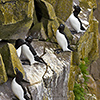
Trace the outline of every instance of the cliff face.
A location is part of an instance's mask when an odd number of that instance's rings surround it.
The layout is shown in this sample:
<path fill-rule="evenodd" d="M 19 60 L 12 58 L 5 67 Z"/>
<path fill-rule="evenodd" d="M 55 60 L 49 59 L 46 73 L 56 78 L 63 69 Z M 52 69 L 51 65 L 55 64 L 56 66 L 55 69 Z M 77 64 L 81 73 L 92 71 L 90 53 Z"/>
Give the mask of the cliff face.
<path fill-rule="evenodd" d="M 58 54 L 57 54 L 53 51 L 60 46 L 54 43 L 50 43 L 52 42 L 56 42 L 55 34 L 58 27 L 61 23 L 65 24 L 64 22 L 68 17 L 71 13 L 72 9 L 72 0 L 61 1 L 57 0 L 32 0 L 8 1 L 3 0 L 0 4 L 1 8 L 0 9 L 1 13 L 0 22 L 1 27 L 0 38 L 9 40 L 10 39 L 25 38 L 25 35 L 30 35 L 34 36 L 34 39 L 45 40 L 47 40 L 45 42 L 39 41 L 33 41 L 32 44 L 39 56 L 41 56 L 43 52 L 45 47 L 46 54 L 42 57 L 47 63 L 49 65 L 48 68 L 43 64 L 35 64 L 31 66 L 27 65 L 21 65 L 21 63 L 18 58 L 16 54 L 15 48 L 13 46 L 15 41 L 14 40 L 12 44 L 7 44 L 2 46 L 1 47 L 2 43 L 1 41 L 0 48 L 0 54 L 2 55 L 1 59 L 1 63 L 2 69 L 0 69 L 0 73 L 1 71 L 0 76 L 4 77 L 0 81 L 2 83 L 4 83 L 0 85 L 0 99 L 3 100 L 11 100 L 14 96 L 11 90 L 11 86 L 10 86 L 12 79 L 12 78 L 7 77 L 9 76 L 13 77 L 15 74 L 14 68 L 16 67 L 25 74 L 24 80 L 28 81 L 31 83 L 30 84 L 23 82 L 23 83 L 27 90 L 29 97 L 33 100 L 74 100 L 75 96 L 73 91 L 75 82 L 77 82 L 76 77 L 78 77 L 81 72 L 78 66 L 81 62 L 85 62 L 82 60 L 87 57 L 90 62 L 90 64 L 97 59 L 99 55 L 98 50 L 98 22 L 93 15 L 93 9 L 96 8 L 96 2 L 93 0 L 89 1 L 83 0 L 80 1 L 80 5 L 82 8 L 83 13 L 80 14 L 80 18 L 84 21 L 88 21 L 89 22 L 89 26 L 85 23 L 84 23 L 86 27 L 88 27 L 87 31 L 83 34 L 78 34 L 72 35 L 68 28 L 66 26 L 64 31 L 69 39 L 71 46 L 76 50 L 73 52 L 65 52 Z M 87 100 L 91 100 L 91 97 L 93 100 L 93 98 L 92 94 L 96 96 L 96 92 L 95 92 L 97 88 L 91 87 L 95 83 L 92 77 L 88 76 L 90 80 L 88 84 L 88 87 L 92 89 L 88 91 L 90 94 L 86 96 Z M 89 17 L 85 19 L 86 15 Z M 50 42 L 46 42 L 50 40 L 51 42 Z"/>
<path fill-rule="evenodd" d="M 98 100 L 100 99 L 100 95 L 99 97 L 100 91 L 100 86 L 99 82 L 100 78 L 100 71 L 99 73 L 100 65 L 100 51 L 99 52 L 99 58 L 92 64 L 91 65 L 89 69 L 91 69 L 90 72 L 90 73 L 96 82 L 97 86 L 97 96 Z M 99 23 L 100 21 L 100 14 L 97 12 L 100 12 L 100 1 L 98 0 L 96 0 L 97 4 L 97 9 L 95 9 L 94 14 L 94 15 L 96 18 L 97 20 L 98 18 Z M 98 35 L 99 43 L 99 51 L 100 49 L 100 23 L 99 24 L 99 37 Z M 95 66 L 95 67 L 94 68 L 94 66 Z"/>
<path fill-rule="evenodd" d="M 82 85 L 83 83 L 77 81 L 79 80 L 75 77 L 80 77 L 80 72 L 81 74 L 79 67 L 77 66 L 81 65 L 79 64 L 83 62 L 84 64 L 84 60 L 82 59 L 87 58 L 88 58 L 90 62 L 90 66 L 92 63 L 93 62 L 98 59 L 99 55 L 98 40 L 98 22 L 93 15 L 93 8 L 94 10 L 97 6 L 96 5 L 96 1 L 88 1 L 80 0 L 80 5 L 85 13 L 86 15 L 86 9 L 88 12 L 88 9 L 92 9 L 90 10 L 92 11 L 87 13 L 89 24 L 90 25 L 86 32 L 85 33 L 79 40 L 77 48 L 77 52 L 73 52 L 73 54 L 71 55 L 73 55 L 71 63 L 70 72 L 68 87 L 69 89 L 68 96 L 69 94 L 69 100 L 73 100 L 75 99 L 73 91 L 74 90 L 74 86 L 75 82 L 80 84 Z M 90 75 L 89 78 L 88 86 L 89 90 L 89 94 L 90 92 L 92 95 L 90 95 L 86 96 L 86 100 L 91 100 L 89 99 L 97 100 L 96 95 L 97 97 L 97 86 L 95 81 Z M 91 71 L 90 67 L 89 69 L 88 67 L 88 71 Z M 82 15 L 80 16 L 82 19 L 84 19 L 84 17 L 82 18 Z M 91 96 L 93 95 L 93 97 Z"/>
<path fill-rule="evenodd" d="M 47 68 L 44 64 L 35 64 L 31 66 L 27 65 L 24 65 L 23 67 L 26 74 L 26 77 L 24 79 L 29 81 L 31 83 L 29 84 L 28 84 L 24 82 L 23 81 L 24 87 L 25 85 L 31 98 L 31 100 L 44 100 L 48 99 L 52 100 L 62 100 L 60 99 L 66 100 L 67 96 L 67 91 L 68 77 L 70 66 L 71 53 L 64 53 L 56 55 L 53 52 L 54 47 L 51 43 L 45 42 L 45 48 L 46 54 L 42 57 L 47 63 L 50 67 Z M 8 78 L 10 79 L 5 83 L 1 85 L 0 86 L 0 94 L 1 92 L 0 99 L 3 100 L 11 100 L 14 96 L 11 90 L 11 86 L 10 86 L 12 78 Z M 44 42 L 33 42 L 32 44 L 36 51 L 37 51 L 38 55 L 42 55 L 44 48 Z M 7 92 L 7 90 L 8 88 L 9 92 Z"/>

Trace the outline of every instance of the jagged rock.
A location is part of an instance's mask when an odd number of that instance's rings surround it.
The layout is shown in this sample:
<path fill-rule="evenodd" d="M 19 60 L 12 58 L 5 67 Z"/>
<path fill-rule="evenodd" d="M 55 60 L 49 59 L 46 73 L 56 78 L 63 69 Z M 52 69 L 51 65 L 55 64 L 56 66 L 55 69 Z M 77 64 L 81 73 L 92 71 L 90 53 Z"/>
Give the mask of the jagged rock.
<path fill-rule="evenodd" d="M 23 65 L 23 67 L 26 73 L 26 76 L 30 83 L 30 85 L 25 85 L 24 81 L 23 83 L 25 87 L 26 86 L 29 93 L 32 99 L 30 100 L 34 100 L 38 99 L 41 100 L 46 99 L 61 100 L 61 99 L 66 100 L 67 96 L 67 89 L 68 77 L 70 66 L 71 53 L 69 52 L 64 52 L 60 54 L 55 54 L 53 50 L 54 50 L 56 46 L 54 46 L 54 44 L 47 42 L 35 41 L 31 43 L 33 44 L 32 45 L 35 49 L 38 55 L 41 56 L 43 53 L 44 49 L 44 45 L 45 43 L 45 48 L 46 54 L 42 57 L 44 60 L 50 67 L 49 66 L 46 73 L 45 73 L 46 69 L 46 67 L 45 65 L 40 63 L 36 63 L 31 66 L 27 65 Z M 10 79 L 7 81 L 8 82 L 1 85 L 0 86 L 0 99 L 11 100 L 14 96 L 11 90 L 10 85 L 12 79 Z M 7 88 L 9 91 L 6 92 Z M 50 68 L 51 66 L 51 70 Z M 44 77 L 43 76 L 44 74 Z"/>
<path fill-rule="evenodd" d="M 86 6 L 88 3 L 89 7 L 96 9 L 94 8 L 97 8 L 96 0 L 88 0 L 90 1 L 86 0 L 78 0 L 84 4 L 84 2 Z"/>
<path fill-rule="evenodd" d="M 56 31 L 60 24 L 63 23 L 64 24 L 63 20 L 61 20 L 61 19 L 56 17 L 56 13 L 52 5 L 47 2 L 43 0 L 36 0 L 35 3 L 36 14 L 38 21 L 43 23 L 43 28 L 44 26 L 45 33 L 49 39 L 50 40 L 54 42 L 56 41 L 55 34 L 56 36 Z M 72 37 L 72 36 L 68 28 L 66 26 L 65 28 L 65 33 L 67 34 L 68 38 L 70 38 L 71 41 Z M 35 35 L 33 34 L 37 34 L 33 31 L 31 31 L 32 30 L 35 28 L 36 28 L 37 24 L 36 25 L 35 24 L 31 30 L 30 30 L 29 34 L 30 33 L 32 32 L 33 36 Z M 37 33 L 41 33 L 40 38 L 42 34 L 41 32 L 40 32 Z M 43 38 L 46 39 L 48 38 Z M 44 35 L 44 32 L 43 33 Z"/>
<path fill-rule="evenodd" d="M 100 36 L 99 37 L 98 35 L 99 45 L 99 58 L 91 64 L 90 68 L 89 69 L 90 72 L 96 82 L 97 86 L 97 95 L 96 95 L 98 100 L 100 100 L 100 70 L 99 72 L 100 68 Z M 98 8 L 94 9 L 94 13 L 93 11 L 94 15 L 99 22 L 99 27 L 98 25 L 99 31 L 99 35 L 100 35 L 100 14 L 97 12 L 100 12 L 100 0 L 96 0 L 97 6 L 97 7 Z M 95 0 L 94 1 L 95 3 Z"/>
<path fill-rule="evenodd" d="M 52 38 L 53 41 L 55 41 L 55 37 L 52 36 L 56 33 L 57 27 L 59 27 L 59 24 L 57 19 L 56 16 L 53 6 L 49 3 L 43 0 L 36 0 L 35 3 L 36 9 L 35 7 L 36 11 L 36 14 L 38 21 L 43 23 L 44 31 L 45 29 L 45 34 L 46 38 L 44 36 L 44 39 L 48 39 L 47 38 L 47 36 L 50 40 Z M 39 31 L 41 34 L 42 35 L 44 35 L 44 32 L 42 33 Z M 38 24 L 34 25 L 32 29 L 34 29 L 34 27 Z M 33 31 L 32 34 L 35 34 Z M 31 33 L 31 30 L 30 31 Z"/>
<path fill-rule="evenodd" d="M 68 1 L 70 0 L 63 1 L 63 0 L 62 1 L 58 0 L 45 0 L 52 4 L 55 10 L 57 17 L 58 17 L 64 21 L 66 21 L 70 14 L 71 13 L 73 0 Z"/>
<path fill-rule="evenodd" d="M 66 91 L 67 93 L 67 83 L 68 79 L 67 81 L 69 70 L 70 64 L 70 60 L 71 54 L 70 52 L 66 52 L 56 55 L 53 50 L 55 46 L 52 45 L 52 43 L 46 42 L 45 42 L 46 47 L 45 48 L 46 54 L 42 57 L 44 60 L 50 67 L 48 67 L 46 74 L 45 72 L 46 70 L 46 66 L 43 64 L 35 64 L 32 66 L 26 67 L 28 66 L 24 66 L 24 69 L 27 74 L 26 75 L 31 84 L 30 85 L 28 88 L 31 94 L 32 98 L 32 100 L 34 100 L 38 99 L 43 100 L 43 98 L 46 99 L 46 98 L 56 100 L 62 100 L 60 99 L 66 100 L 67 96 Z M 44 42 L 33 42 L 32 44 L 36 51 L 37 51 L 38 55 L 41 55 L 43 52 L 44 46 Z M 45 73 L 45 75 L 43 74 Z"/>
<path fill-rule="evenodd" d="M 89 24 L 90 26 L 82 37 L 80 38 L 78 48 L 79 55 L 79 59 L 82 58 L 82 59 L 86 57 L 91 61 L 92 61 L 96 60 L 99 56 L 98 53 L 99 55 L 98 48 L 98 38 L 97 40 L 98 32 L 98 21 L 94 18 L 93 14 L 93 10 L 91 10 L 91 12 L 89 16 Z"/>
<path fill-rule="evenodd" d="M 6 71 L 5 66 L 3 62 L 1 54 L 0 55 L 0 84 L 6 82 L 8 79 Z"/>
<path fill-rule="evenodd" d="M 47 54 L 42 57 L 51 67 L 51 70 L 49 67 L 45 76 L 44 73 L 46 69 L 46 66 L 43 64 L 35 64 L 32 66 L 23 66 L 27 77 L 32 86 L 28 86 L 28 91 L 30 94 L 33 100 L 37 99 L 44 100 L 42 99 L 66 100 L 66 98 L 69 100 L 74 100 L 74 95 L 73 90 L 75 79 L 75 77 L 77 73 L 77 69 L 80 62 L 80 58 L 89 57 L 89 60 L 93 61 L 94 60 L 98 58 L 98 49 L 97 36 L 98 32 L 97 21 L 94 19 L 93 14 L 93 9 L 92 11 L 89 20 L 90 27 L 86 33 L 79 39 L 80 37 L 78 39 L 79 42 L 76 41 L 77 45 L 75 46 L 78 48 L 76 52 L 70 53 L 67 52 L 56 55 L 53 50 L 54 49 L 58 48 L 55 44 L 47 42 L 46 45 L 47 45 L 46 50 Z M 30 27 L 33 21 L 33 26 L 37 24 L 38 22 L 42 22 L 44 27 L 45 33 L 50 39 L 54 34 L 55 36 L 55 32 L 60 23 L 62 23 L 62 20 L 66 20 L 70 14 L 72 6 L 72 0 L 70 1 L 66 1 L 67 3 L 64 2 L 59 0 L 54 2 L 49 0 L 47 2 L 43 0 L 30 0 L 28 3 L 28 4 L 33 6 L 32 7 L 26 5 L 26 9 L 27 7 L 29 8 L 28 11 L 29 11 L 27 17 L 25 17 L 26 22 L 24 19 L 17 23 L 16 24 L 19 29 L 18 30 L 20 31 L 16 31 L 17 30 L 15 26 L 14 28 L 14 25 L 7 25 L 1 27 L 1 32 L 0 33 L 8 33 L 5 35 L 6 34 L 2 34 L 0 37 L 4 37 L 8 38 L 9 33 L 11 37 L 10 31 L 14 33 L 10 30 L 11 31 L 7 30 L 10 29 L 9 27 L 15 31 L 14 34 L 18 32 L 21 33 L 20 29 L 24 30 L 23 29 L 22 27 L 19 28 L 20 25 L 24 27 L 25 29 L 25 33 L 29 32 L 28 31 L 28 29 L 26 32 L 26 27 Z M 0 85 L 0 99 L 10 100 L 13 96 L 9 86 L 8 87 L 9 82 L 2 85 Z M 41 55 L 43 50 L 43 44 L 42 42 L 36 43 L 38 42 L 33 42 L 33 46 L 39 55 Z M 8 57 L 7 59 L 9 60 L 9 65 L 11 65 L 11 70 L 13 68 L 11 63 L 13 63 L 10 61 L 15 61 L 11 59 L 11 58 L 15 57 L 16 59 L 18 58 L 14 56 L 9 58 L 9 56 L 6 57 Z M 73 38 L 69 30 L 68 29 L 68 34 L 66 31 L 65 33 L 69 35 L 69 39 L 71 36 L 71 40 Z M 21 2 L 27 2 L 23 0 L 17 1 L 17 5 L 20 1 L 22 5 L 24 5 L 25 4 Z M 8 55 L 12 55 L 9 52 L 11 49 L 7 49 L 7 54 Z M 66 4 L 69 4 L 70 11 L 66 6 L 65 8 Z M 4 23 L 3 18 L 1 17 L 2 19 L 0 23 Z M 8 47 L 8 43 L 5 47 L 3 50 L 6 50 L 6 49 L 5 48 Z M 6 92 L 5 92 L 8 89 L 10 93 L 9 95 L 8 91 Z M 92 4 L 91 0 L 90 2 L 89 1 L 90 5 Z M 52 4 L 51 6 L 48 2 L 52 3 Z M 52 70 L 56 71 L 55 72 L 54 74 Z M 53 38 L 53 41 L 55 41 L 55 38 Z M 4 52 L 2 51 L 4 53 L 1 53 L 5 56 Z M 20 8 L 21 8 L 21 6 L 17 6 Z M 5 23 L 6 23 L 10 24 L 6 21 Z M 34 6 L 35 4 L 35 9 L 34 10 Z M 54 10 L 53 8 L 52 5 L 54 6 Z M 21 18 L 24 18 L 22 15 Z M 28 22 L 27 26 L 25 23 L 27 23 Z M 70 76 L 69 73 L 69 69 L 70 71 Z M 3 16 L 3 14 L 0 15 L 1 16 Z M 21 37 L 19 34 L 17 35 Z M 10 44 L 9 48 L 10 46 L 13 48 Z M 71 63 L 70 65 L 70 61 L 71 59 Z M 7 63 L 6 66 L 7 67 L 8 67 Z M 42 78 L 43 76 L 44 74 L 44 76 L 44 78 Z M 9 80 L 10 82 L 11 84 L 11 80 Z M 26 35 L 21 34 L 24 36 Z M 88 46 L 91 45 L 92 47 Z M 39 26 L 42 27 L 42 25 Z M 57 5 L 55 4 L 58 3 Z M 43 28 L 38 28 L 41 29 Z M 68 91 L 68 96 L 67 94 Z M 56 15 L 55 13 L 56 11 Z M 57 18 L 56 16 L 57 14 Z M 6 32 L 5 30 L 6 28 Z M 71 68 L 70 66 L 71 64 Z M 69 76 L 69 80 L 68 78 Z M 5 87 L 6 85 L 6 89 Z"/>
<path fill-rule="evenodd" d="M 35 8 L 36 6 L 35 10 L 36 8 L 36 13 L 38 20 L 39 21 L 40 21 L 42 17 L 43 17 L 50 20 L 51 18 L 52 20 L 55 19 L 56 15 L 54 9 L 52 5 L 44 0 L 35 0 Z"/>
<path fill-rule="evenodd" d="M 1 48 L 0 47 L 0 52 L 2 56 L 5 66 L 7 74 L 10 76 L 14 76 L 16 73 L 14 69 L 15 69 L 16 66 L 23 74 L 24 76 L 25 74 L 23 68 L 19 59 L 17 55 L 16 50 L 12 44 L 8 43 L 5 45 Z"/>
<path fill-rule="evenodd" d="M 94 18 L 93 14 L 93 10 L 91 10 L 91 12 L 89 16 L 89 23 L 90 27 L 87 29 L 87 32 L 85 32 L 84 36 L 81 37 L 79 41 L 78 49 L 79 53 L 79 59 L 82 58 L 82 59 L 86 57 L 91 61 L 92 61 L 96 60 L 99 56 L 98 53 L 99 55 L 98 48 L 98 42 L 97 38 L 98 34 L 98 21 Z"/>
<path fill-rule="evenodd" d="M 94 94 L 93 95 L 91 94 L 87 94 L 86 100 L 98 100 Z"/>
<path fill-rule="evenodd" d="M 96 96 L 97 92 L 97 86 L 95 81 L 92 77 L 91 75 L 86 76 L 89 78 L 88 81 L 87 85 L 91 94 L 95 94 Z"/>
<path fill-rule="evenodd" d="M 70 67 L 70 73 L 68 87 L 69 91 L 68 89 L 68 96 L 69 94 L 68 98 L 69 97 L 68 100 L 70 100 L 69 98 L 73 98 L 73 96 L 71 92 L 70 94 L 70 90 L 72 93 L 73 89 L 73 88 L 75 80 L 75 76 L 77 76 L 80 72 L 78 70 L 78 65 L 80 64 L 81 60 L 87 57 L 89 59 L 90 63 L 91 63 L 97 59 L 98 59 L 99 55 L 98 44 L 98 37 L 97 39 L 98 35 L 98 22 L 93 15 L 93 7 L 96 7 L 94 6 L 89 7 L 89 5 L 85 3 L 89 3 L 94 5 L 94 3 L 96 4 L 95 0 L 93 4 L 93 2 L 90 2 L 94 0 L 89 1 L 81 0 L 81 4 L 80 4 L 84 11 L 84 8 L 87 15 L 89 15 L 89 25 L 90 25 L 87 30 L 79 39 L 76 45 L 77 47 L 77 51 L 75 52 L 73 52 L 71 61 L 72 63 L 71 62 L 72 67 Z M 91 8 L 91 14 L 90 12 L 88 13 L 87 14 L 89 8 Z M 77 33 L 76 36 L 78 36 Z M 87 17 L 86 20 L 87 22 Z M 75 99 L 71 99 L 73 100 Z M 86 11 L 87 9 L 87 12 Z"/>
<path fill-rule="evenodd" d="M 1 1 L 0 2 L 0 17 L 1 15 L 0 20 L 0 38 L 3 39 L 16 39 L 20 37 L 20 38 L 24 38 L 29 29 L 30 28 L 33 21 L 33 14 L 34 4 L 34 0 L 27 1 L 29 0 L 23 1 L 25 0 L 15 1 L 3 0 Z"/>
<path fill-rule="evenodd" d="M 41 39 L 39 40 L 45 39 L 46 41 L 47 37 L 45 33 L 45 30 L 43 26 L 43 25 L 42 21 L 41 23 L 36 23 L 31 29 L 28 35 L 32 35 L 34 39 Z"/>
<path fill-rule="evenodd" d="M 56 33 L 58 26 L 59 28 L 59 23 L 57 19 L 53 20 L 55 21 L 48 21 L 48 27 L 47 25 L 48 31 L 48 36 L 50 40 L 55 41 L 56 41 Z"/>

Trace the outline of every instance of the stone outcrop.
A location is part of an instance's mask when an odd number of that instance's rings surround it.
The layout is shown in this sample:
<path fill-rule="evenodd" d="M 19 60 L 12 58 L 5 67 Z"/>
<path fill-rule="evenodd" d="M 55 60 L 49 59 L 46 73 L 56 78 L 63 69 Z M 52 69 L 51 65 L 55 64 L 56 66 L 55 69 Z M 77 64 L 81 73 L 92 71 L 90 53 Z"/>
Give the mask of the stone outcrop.
<path fill-rule="evenodd" d="M 31 82 L 35 83 L 40 82 L 37 84 L 35 84 L 28 87 L 30 92 L 31 92 L 32 97 L 34 100 L 38 99 L 42 100 L 49 99 L 58 100 L 62 100 L 60 99 L 66 100 L 67 96 L 66 91 L 67 93 L 67 86 L 66 88 L 68 76 L 70 64 L 71 55 L 70 51 L 69 53 L 64 53 L 57 55 L 56 56 L 53 52 L 53 48 L 54 49 L 51 43 L 46 43 L 46 49 L 45 47 L 46 54 L 42 57 L 45 61 L 50 67 L 48 67 L 46 74 L 45 72 L 46 70 L 46 66 L 42 67 L 44 66 L 35 66 L 31 68 L 28 69 L 33 69 L 33 70 L 28 70 L 25 66 L 25 71 L 29 73 L 27 73 L 27 78 L 29 79 L 31 84 L 33 83 Z M 33 45 L 36 49 L 40 56 L 41 55 L 43 51 L 43 44 L 45 43 L 38 42 L 34 42 L 35 45 Z M 33 76 L 33 82 L 32 79 L 30 78 L 30 72 L 31 73 L 33 72 L 34 69 L 34 71 L 34 75 L 31 74 Z M 36 48 L 38 43 L 39 48 L 40 49 Z M 50 68 L 51 66 L 51 70 Z M 43 74 L 45 73 L 45 75 Z M 40 53 L 41 51 L 41 54 Z"/>
<path fill-rule="evenodd" d="M 100 12 L 100 1 L 98 0 L 96 0 L 97 4 L 97 9 L 95 9 L 94 14 L 94 15 L 96 18 L 97 20 L 98 18 L 99 24 L 99 28 L 98 26 L 99 30 L 99 37 L 98 35 L 99 43 L 99 58 L 91 64 L 90 68 L 89 66 L 90 73 L 94 79 L 96 83 L 97 87 L 97 91 L 96 95 L 98 99 L 99 100 L 100 98 L 100 94 L 99 96 L 100 92 L 100 14 L 97 12 Z"/>
<path fill-rule="evenodd" d="M 73 88 L 74 90 L 74 82 L 76 82 L 76 78 L 75 78 L 78 74 L 79 76 L 80 71 L 79 67 L 78 67 L 81 61 L 82 63 L 83 59 L 87 57 L 89 59 L 90 63 L 90 64 L 94 61 L 98 59 L 99 55 L 98 42 L 98 22 L 93 15 L 93 9 L 96 8 L 96 1 L 90 0 L 92 1 L 88 1 L 80 0 L 81 1 L 80 4 L 82 8 L 86 11 L 87 8 L 87 11 L 88 11 L 87 7 L 91 8 L 91 12 L 86 14 L 89 15 L 89 25 L 90 25 L 89 27 L 83 36 L 81 36 L 77 44 L 77 52 L 73 52 L 72 57 L 71 65 L 70 70 L 69 80 L 68 87 L 69 90 L 68 95 L 68 100 L 74 100 L 75 96 L 74 98 Z M 93 95 L 89 96 L 88 100 L 92 99 L 91 98 L 94 100 L 98 99 L 95 97 L 97 99 L 93 99 L 94 97 L 91 96 Z M 92 94 L 97 95 L 93 93 L 96 93 L 97 88 L 97 86 L 95 91 L 95 88 L 92 92 Z M 92 84 L 90 85 L 94 84 L 90 82 L 89 84 Z"/>
<path fill-rule="evenodd" d="M 45 50 L 46 54 L 42 57 L 44 60 L 50 67 L 49 66 L 47 70 L 47 68 L 44 64 L 38 63 L 36 63 L 31 66 L 27 65 L 23 65 L 24 70 L 26 74 L 26 76 L 25 80 L 29 80 L 30 84 L 28 85 L 24 85 L 26 84 L 23 82 L 24 86 L 26 86 L 26 87 L 31 98 L 31 100 L 35 100 L 37 99 L 42 100 L 51 99 L 58 100 L 62 100 L 60 99 L 66 100 L 67 96 L 67 84 L 70 64 L 71 57 L 71 53 L 69 52 L 65 52 L 61 54 L 58 54 L 54 53 L 55 47 L 58 48 L 54 45 L 52 45 L 52 43 L 47 42 L 46 41 L 44 45 L 44 42 L 43 42 L 36 41 L 32 42 L 32 45 L 35 49 L 39 56 L 43 55 L 44 47 L 45 46 Z M 10 85 L 12 79 L 9 79 L 7 83 L 2 85 L 0 85 L 0 98 L 5 98 L 5 100 L 9 100 L 14 97 L 13 93 L 12 93 L 9 85 Z M 5 91 L 7 90 L 7 86 L 9 89 L 9 94 L 7 91 L 5 95 Z"/>
<path fill-rule="evenodd" d="M 47 1 L 51 4 L 52 4 L 55 10 L 57 17 L 63 20 L 64 21 L 66 21 L 68 17 L 69 17 L 72 10 L 72 4 L 73 0 L 68 1 L 70 0 L 63 1 L 63 0 L 62 1 L 58 0 L 45 0 Z"/>
<path fill-rule="evenodd" d="M 24 38 L 26 33 L 28 32 L 29 28 L 30 28 L 33 21 L 34 3 L 34 0 L 28 0 L 30 1 L 26 0 L 27 1 L 21 0 L 19 1 L 15 0 L 16 1 L 10 0 L 10 1 L 8 0 L 4 1 L 6 0 L 2 0 L 1 2 L 0 0 L 0 38 L 3 39 L 16 39 L 20 37 L 20 38 Z"/>
<path fill-rule="evenodd" d="M 6 82 L 8 78 L 7 75 L 4 63 L 3 64 L 3 60 L 1 54 L 0 55 L 0 84 Z"/>
<path fill-rule="evenodd" d="M 41 56 L 44 50 L 44 45 L 45 47 L 46 54 L 42 57 L 49 66 L 48 67 L 45 65 L 40 63 L 36 63 L 31 66 L 27 65 L 22 66 L 20 61 L 18 57 L 17 56 L 16 51 L 13 45 L 8 43 L 0 49 L 0 52 L 5 65 L 6 71 L 9 76 L 14 76 L 15 73 L 14 68 L 16 67 L 25 74 L 26 72 L 26 77 L 23 79 L 29 81 L 30 83 L 31 84 L 27 85 L 23 82 L 24 86 L 26 87 L 27 91 L 30 96 L 31 100 L 38 100 L 36 99 L 43 100 L 74 100 L 75 96 L 73 91 L 74 87 L 74 83 L 77 82 L 76 77 L 80 75 L 81 72 L 78 66 L 79 66 L 80 62 L 83 62 L 83 60 L 86 56 L 90 61 L 90 63 L 91 63 L 98 58 L 98 43 L 97 39 L 98 33 L 98 23 L 96 19 L 94 18 L 93 13 L 94 8 L 96 8 L 96 4 L 95 0 L 85 1 L 87 0 L 79 0 L 81 1 L 80 5 L 83 9 L 82 10 L 88 11 L 88 6 L 90 12 L 85 13 L 90 16 L 85 20 L 89 21 L 89 26 L 87 30 L 84 34 L 78 34 L 72 35 L 68 28 L 66 26 L 65 28 L 65 32 L 68 38 L 69 38 L 70 44 L 74 44 L 75 50 L 75 51 L 71 53 L 69 52 L 64 52 L 59 54 L 55 54 L 54 50 L 60 47 L 56 44 L 54 43 L 50 43 L 52 42 L 56 42 L 55 34 L 59 24 L 64 23 L 70 14 L 72 10 L 72 0 L 61 1 L 59 0 L 33 0 L 7 1 L 9 0 L 4 1 L 2 0 L 2 2 L 0 2 L 1 8 L 4 10 L 1 10 L 1 15 L 0 16 L 2 16 L 0 21 L 1 29 L 0 36 L 4 39 L 11 39 L 24 38 L 27 32 L 27 35 L 33 35 L 35 39 L 41 39 L 46 40 L 45 42 L 33 40 L 32 45 L 35 49 L 38 55 Z M 9 78 L 9 80 L 5 83 L 1 85 L 0 86 L 0 99 L 3 100 L 11 100 L 14 96 L 11 90 L 10 86 L 12 79 L 13 78 Z M 88 87 L 90 87 L 93 91 L 88 94 L 87 94 L 86 98 L 96 100 L 95 94 L 96 86 L 94 81 L 91 76 L 91 79 L 89 84 L 88 82 Z M 17 11 L 13 13 L 16 14 L 12 16 L 13 12 L 11 8 L 12 8 Z M 78 81 L 84 81 L 83 77 Z M 92 87 L 92 85 L 95 85 L 95 88 Z M 5 12 L 3 16 L 2 12 Z M 9 15 L 9 21 L 7 15 Z M 50 40 L 51 42 L 50 42 L 46 42 Z M 3 8 L 6 7 L 6 9 Z M 91 7 L 91 12 L 90 10 Z"/>
<path fill-rule="evenodd" d="M 16 66 L 23 74 L 24 76 L 25 74 L 23 68 L 19 59 L 17 55 L 16 50 L 12 44 L 8 43 L 1 48 L 0 49 L 0 53 L 2 56 L 5 67 L 7 75 L 11 76 L 12 77 L 16 74 L 15 70 Z M 1 71 L 2 71 L 2 70 L 1 69 Z"/>
<path fill-rule="evenodd" d="M 1 14 L 0 21 L 0 38 L 2 39 L 6 39 L 6 40 L 10 39 L 25 38 L 25 35 L 29 35 L 30 34 L 34 36 L 35 32 L 36 33 L 38 34 L 38 38 L 37 37 L 37 36 L 34 38 L 48 40 L 49 37 L 49 40 L 56 41 L 55 38 L 55 33 L 58 27 L 59 27 L 59 23 L 58 18 L 64 21 L 68 18 L 71 12 L 72 8 L 72 0 L 68 1 L 69 0 L 63 2 L 57 1 L 55 0 L 54 2 L 47 0 L 30 0 L 22 1 L 24 0 L 18 1 L 8 1 L 3 0 L 2 2 L 1 0 L 0 7 Z M 36 30 L 33 31 L 33 29 L 38 29 L 37 24 L 40 24 L 41 22 L 41 24 L 38 31 Z M 68 33 L 69 35 L 69 32 Z"/>

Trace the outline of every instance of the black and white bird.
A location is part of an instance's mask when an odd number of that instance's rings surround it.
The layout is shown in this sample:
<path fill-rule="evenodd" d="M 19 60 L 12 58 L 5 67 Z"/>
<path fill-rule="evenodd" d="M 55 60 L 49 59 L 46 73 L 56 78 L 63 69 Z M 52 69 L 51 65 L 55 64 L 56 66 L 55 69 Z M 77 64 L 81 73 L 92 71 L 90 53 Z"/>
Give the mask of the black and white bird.
<path fill-rule="evenodd" d="M 22 49 L 22 45 L 25 43 L 23 39 L 17 39 L 15 43 L 15 47 L 17 52 L 18 57 L 22 56 L 21 55 Z"/>
<path fill-rule="evenodd" d="M 83 28 L 82 23 L 78 16 L 79 12 L 80 14 L 81 9 L 78 5 L 74 5 L 73 7 L 74 9 L 73 13 L 70 15 L 68 19 L 71 26 L 77 33 L 81 33 L 80 32 L 82 33 L 86 31 L 84 27 Z"/>
<path fill-rule="evenodd" d="M 32 36 L 28 36 L 25 40 L 25 41 L 21 39 L 17 39 L 15 45 L 16 50 L 19 58 L 21 54 L 21 53 L 25 56 L 27 60 L 29 60 L 30 65 L 32 65 L 34 63 L 41 62 L 39 63 L 44 63 L 44 60 L 40 57 L 39 57 L 34 49 L 31 44 L 31 43 L 33 39 L 33 37 Z"/>
<path fill-rule="evenodd" d="M 69 41 L 65 33 L 64 32 L 65 25 L 61 24 L 60 25 L 58 28 L 56 32 L 56 38 L 58 43 L 64 52 L 65 51 L 73 51 L 70 46 L 69 43 Z"/>
<path fill-rule="evenodd" d="M 15 71 L 16 69 L 16 75 L 14 79 L 13 79 L 11 84 L 11 88 L 15 96 L 20 100 L 30 100 L 30 99 L 27 95 L 27 93 L 25 87 L 21 84 L 23 83 L 21 83 L 23 79 L 23 75 L 16 67 Z"/>

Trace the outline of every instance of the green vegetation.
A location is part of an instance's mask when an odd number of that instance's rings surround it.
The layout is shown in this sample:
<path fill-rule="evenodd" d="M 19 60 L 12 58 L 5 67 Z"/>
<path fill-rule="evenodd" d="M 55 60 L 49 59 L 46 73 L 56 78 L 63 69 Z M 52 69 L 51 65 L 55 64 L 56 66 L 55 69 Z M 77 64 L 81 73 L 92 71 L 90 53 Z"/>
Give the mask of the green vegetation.
<path fill-rule="evenodd" d="M 87 84 L 88 78 L 89 77 L 85 76 L 89 74 L 87 70 L 89 63 L 89 62 L 88 58 L 86 58 L 80 63 L 79 67 L 81 71 L 82 75 L 83 73 L 84 83 L 83 84 L 76 82 L 75 82 L 74 86 L 74 90 L 73 91 L 75 96 L 75 100 L 85 100 L 86 91 L 85 91 L 87 88 Z"/>
<path fill-rule="evenodd" d="M 84 88 L 80 85 L 82 84 L 75 83 L 74 86 L 74 90 L 73 91 L 75 96 L 75 100 L 85 100 L 84 94 L 85 96 Z"/>
<path fill-rule="evenodd" d="M 87 85 L 86 82 L 88 81 L 88 77 L 85 75 L 89 75 L 89 72 L 87 70 L 89 63 L 89 62 L 88 58 L 85 58 L 84 60 L 84 64 L 82 61 L 79 66 L 79 67 L 81 70 L 82 75 L 83 73 L 84 83 L 86 85 Z"/>

